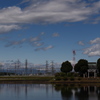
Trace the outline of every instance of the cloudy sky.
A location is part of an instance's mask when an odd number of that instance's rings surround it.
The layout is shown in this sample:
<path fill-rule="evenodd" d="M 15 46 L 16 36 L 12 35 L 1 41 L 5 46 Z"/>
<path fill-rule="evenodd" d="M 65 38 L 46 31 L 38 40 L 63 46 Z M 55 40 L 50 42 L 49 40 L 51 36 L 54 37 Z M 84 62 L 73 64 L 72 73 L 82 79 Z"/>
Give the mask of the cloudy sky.
<path fill-rule="evenodd" d="M 97 60 L 100 56 L 100 0 L 0 0 L 0 62 L 13 61 L 11 60 L 15 61 L 18 59 L 23 62 L 24 62 L 26 58 L 30 62 L 36 64 L 44 64 L 47 59 L 50 63 L 52 60 L 57 63 L 62 63 L 62 62 L 67 60 L 72 61 L 73 59 L 73 52 L 71 51 L 75 50 L 76 51 L 75 60 L 77 61 L 80 59 L 86 59 L 89 61 L 97 61 Z"/>

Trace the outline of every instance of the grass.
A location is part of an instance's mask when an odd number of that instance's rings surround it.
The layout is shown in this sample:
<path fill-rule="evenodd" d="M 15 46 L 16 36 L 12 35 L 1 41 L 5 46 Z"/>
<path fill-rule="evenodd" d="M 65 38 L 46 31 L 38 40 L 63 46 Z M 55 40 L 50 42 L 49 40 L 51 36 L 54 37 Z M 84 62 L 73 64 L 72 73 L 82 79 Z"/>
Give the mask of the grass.
<path fill-rule="evenodd" d="M 67 80 L 62 80 L 64 79 L 58 80 L 53 81 L 51 82 L 58 83 L 100 83 L 100 77 L 92 78 L 94 77 L 89 78 L 75 77 L 68 77 Z"/>
<path fill-rule="evenodd" d="M 47 82 L 53 79 L 55 77 L 51 76 L 0 76 L 0 81 L 46 81 Z"/>
<path fill-rule="evenodd" d="M 89 78 L 75 77 L 66 77 L 65 79 L 55 80 L 55 77 L 53 76 L 0 76 L 0 82 L 5 81 L 29 81 L 43 83 L 43 82 L 46 83 L 46 82 L 49 83 L 100 83 L 100 77 L 93 78 Z"/>

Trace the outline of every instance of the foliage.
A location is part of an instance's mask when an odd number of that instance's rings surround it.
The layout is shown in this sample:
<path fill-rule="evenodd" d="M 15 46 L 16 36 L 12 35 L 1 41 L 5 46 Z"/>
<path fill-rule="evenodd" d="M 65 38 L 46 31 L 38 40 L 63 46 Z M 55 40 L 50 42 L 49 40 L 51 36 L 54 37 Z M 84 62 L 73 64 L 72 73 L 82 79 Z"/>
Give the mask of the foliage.
<path fill-rule="evenodd" d="M 60 77 L 66 76 L 66 73 L 60 72 L 59 72 L 55 74 L 55 77 L 61 76 Z"/>
<path fill-rule="evenodd" d="M 68 80 L 68 78 L 69 77 L 65 76 L 64 75 L 63 80 Z"/>
<path fill-rule="evenodd" d="M 70 62 L 68 61 L 66 61 L 62 63 L 61 67 L 60 71 L 61 69 L 61 72 L 67 73 L 71 71 L 72 71 L 73 68 Z"/>
<path fill-rule="evenodd" d="M 97 61 L 97 68 L 99 72 L 100 75 L 100 57 Z"/>
<path fill-rule="evenodd" d="M 62 80 L 62 77 L 58 76 L 54 78 L 56 79 L 54 80 Z"/>
<path fill-rule="evenodd" d="M 74 76 L 74 73 L 70 73 L 72 72 L 66 74 L 68 75 L 66 76 L 70 77 Z"/>
<path fill-rule="evenodd" d="M 88 68 L 88 61 L 84 59 L 80 59 L 76 65 L 75 64 L 74 69 L 76 72 L 83 73 L 87 72 Z"/>
<path fill-rule="evenodd" d="M 79 78 L 78 76 L 78 80 L 81 80 L 80 76 Z"/>
<path fill-rule="evenodd" d="M 75 63 L 74 70 L 75 72 L 79 72 L 80 71 L 80 67 L 78 63 L 76 65 Z"/>
<path fill-rule="evenodd" d="M 62 72 L 59 72 L 55 74 L 55 80 L 65 80 L 65 77 L 67 80 L 66 76 L 67 78 L 67 74 Z"/>
<path fill-rule="evenodd" d="M 87 72 L 88 67 L 85 65 L 80 68 L 80 72 L 83 73 Z"/>
<path fill-rule="evenodd" d="M 73 77 L 70 77 L 71 82 L 72 81 L 76 79 L 72 76 Z"/>

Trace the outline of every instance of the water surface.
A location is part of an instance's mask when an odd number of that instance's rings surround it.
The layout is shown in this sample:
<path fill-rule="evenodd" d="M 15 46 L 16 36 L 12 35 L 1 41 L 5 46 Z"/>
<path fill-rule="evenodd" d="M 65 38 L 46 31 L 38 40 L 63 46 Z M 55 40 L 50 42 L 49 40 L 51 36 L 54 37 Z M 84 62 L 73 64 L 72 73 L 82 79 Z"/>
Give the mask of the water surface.
<path fill-rule="evenodd" d="M 80 86 L 82 85 L 66 84 L 52 84 L 54 85 L 50 84 L 0 84 L 0 99 L 3 100 L 100 100 L 100 86 L 98 85 L 84 85 Z"/>

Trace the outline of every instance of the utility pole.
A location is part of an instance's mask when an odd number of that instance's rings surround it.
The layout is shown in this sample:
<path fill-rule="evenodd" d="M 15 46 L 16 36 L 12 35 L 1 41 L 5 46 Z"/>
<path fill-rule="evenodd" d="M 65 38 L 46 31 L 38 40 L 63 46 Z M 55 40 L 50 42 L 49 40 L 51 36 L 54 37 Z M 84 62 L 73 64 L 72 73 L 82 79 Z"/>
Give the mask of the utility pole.
<path fill-rule="evenodd" d="M 47 75 L 48 73 L 48 61 L 46 61 L 46 71 L 45 69 Z"/>
<path fill-rule="evenodd" d="M 26 58 L 25 63 L 25 73 L 27 76 L 27 68 L 28 62 Z"/>
<path fill-rule="evenodd" d="M 20 68 L 19 70 L 20 66 L 20 62 L 18 58 L 17 65 L 18 71 L 17 69 L 18 73 L 19 75 L 20 73 Z"/>
<path fill-rule="evenodd" d="M 53 76 L 54 73 L 54 62 L 52 60 L 51 65 L 51 70 Z"/>
<path fill-rule="evenodd" d="M 20 67 L 20 62 L 18 58 L 17 64 L 18 70 Z"/>
<path fill-rule="evenodd" d="M 16 74 L 16 61 L 15 63 L 15 76 Z"/>

